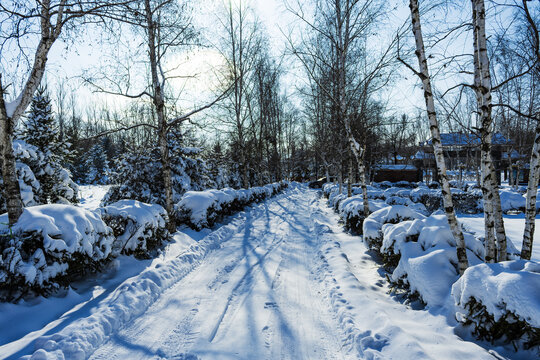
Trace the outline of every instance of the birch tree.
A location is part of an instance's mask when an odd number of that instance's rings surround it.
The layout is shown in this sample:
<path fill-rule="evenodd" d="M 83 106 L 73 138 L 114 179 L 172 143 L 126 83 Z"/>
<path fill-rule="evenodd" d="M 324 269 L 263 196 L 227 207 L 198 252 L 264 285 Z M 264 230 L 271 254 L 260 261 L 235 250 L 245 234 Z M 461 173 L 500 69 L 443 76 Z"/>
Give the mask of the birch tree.
<path fill-rule="evenodd" d="M 480 127 L 481 149 L 482 189 L 484 202 L 486 262 L 505 261 L 507 256 L 507 248 L 505 231 L 495 169 L 491 155 L 493 126 L 492 111 L 491 78 L 489 60 L 487 51 L 486 28 L 485 22 L 486 18 L 485 4 L 483 0 L 471 0 L 472 8 L 474 51 L 474 90 L 477 98 Z M 495 236 L 497 240 L 497 249 L 495 245 Z"/>
<path fill-rule="evenodd" d="M 432 142 L 438 174 L 441 182 L 444 210 L 450 226 L 456 245 L 458 264 L 458 271 L 461 276 L 468 267 L 468 262 L 464 237 L 462 230 L 455 213 L 450 186 L 447 174 L 439 127 L 433 94 L 430 75 L 425 50 L 420 19 L 420 13 L 418 0 L 410 0 L 409 7 L 410 7 L 412 26 L 412 31 L 414 35 L 416 49 L 415 53 L 417 57 L 420 71 L 416 71 L 413 67 L 409 65 L 402 59 L 399 59 L 419 77 L 422 82 L 425 102 L 432 138 Z"/>
<path fill-rule="evenodd" d="M 18 48 L 19 58 L 14 60 L 17 64 L 16 69 L 9 77 L 11 81 L 6 80 L 8 74 L 4 73 L 0 74 L 0 150 L 2 161 L 2 175 L 5 186 L 5 196 L 7 204 L 9 224 L 14 224 L 22 213 L 23 205 L 15 170 L 15 159 L 12 147 L 13 132 L 17 123 L 28 107 L 35 92 L 42 80 L 45 71 L 48 55 L 53 45 L 60 37 L 64 30 L 74 30 L 88 21 L 96 22 L 120 5 L 131 0 L 117 1 L 94 0 L 90 1 L 42 0 L 29 3 L 16 0 L 9 0 L 0 2 L 0 34 L 2 50 Z M 26 41 L 37 44 L 28 53 L 27 48 L 23 45 Z M 29 68 L 27 72 L 23 71 L 24 81 L 18 77 L 21 72 L 19 65 Z M 7 102 L 6 96 L 9 90 L 14 101 Z M 14 89 L 18 83 L 23 83 L 19 92 Z M 3 73 L 9 67 L 2 63 Z"/>
<path fill-rule="evenodd" d="M 526 203 L 525 224 L 522 247 L 521 254 L 521 258 L 527 260 L 531 259 L 533 241 L 534 239 L 536 210 L 537 194 L 540 177 L 540 119 L 536 117 L 535 137 L 531 152 L 530 163 L 530 168 L 529 179 L 526 196 Z M 540 74 L 540 43 L 540 35 L 538 27 L 532 16 L 527 4 L 526 0 L 522 0 L 522 10 L 528 25 L 528 32 L 532 41 L 532 49 L 534 57 L 536 61 L 536 77 Z"/>
<path fill-rule="evenodd" d="M 93 87 L 95 91 L 113 95 L 117 95 L 132 99 L 149 99 L 152 105 L 151 118 L 131 125 L 121 125 L 98 134 L 94 138 L 104 136 L 121 131 L 126 131 L 141 127 L 145 127 L 153 130 L 159 147 L 162 171 L 163 187 L 165 194 L 165 205 L 169 218 L 168 228 L 172 232 L 176 230 L 174 206 L 174 195 L 169 143 L 169 134 L 178 128 L 196 114 L 211 107 L 221 100 L 230 91 L 230 86 L 221 94 L 211 101 L 184 113 L 175 112 L 171 99 L 167 95 L 167 91 L 172 92 L 170 80 L 182 75 L 175 74 L 176 66 L 171 67 L 166 61 L 169 54 L 177 53 L 182 49 L 197 43 L 197 33 L 194 28 L 191 19 L 191 10 L 186 3 L 182 3 L 175 0 L 135 0 L 123 7 L 123 14 L 109 17 L 121 27 L 130 26 L 136 34 L 142 38 L 141 48 L 146 58 L 143 62 L 147 71 L 146 82 L 138 83 L 130 81 L 133 75 L 130 71 L 134 59 L 127 59 L 129 64 L 124 66 L 126 74 L 117 74 L 118 78 L 102 74 L 96 78 L 89 76 L 84 78 L 85 82 Z"/>

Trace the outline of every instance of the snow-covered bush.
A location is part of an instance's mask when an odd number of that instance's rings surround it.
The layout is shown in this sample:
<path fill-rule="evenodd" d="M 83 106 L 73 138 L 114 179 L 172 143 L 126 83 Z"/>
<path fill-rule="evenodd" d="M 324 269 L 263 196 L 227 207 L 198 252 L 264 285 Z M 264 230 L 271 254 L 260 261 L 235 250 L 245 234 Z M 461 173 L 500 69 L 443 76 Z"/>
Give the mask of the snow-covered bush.
<path fill-rule="evenodd" d="M 25 208 L 17 223 L 10 228 L 4 224 L 8 223 L 7 214 L 0 215 L 0 234 L 2 240 L 0 244 L 0 299 L 10 301 L 15 300 L 29 293 L 43 294 L 66 285 L 71 281 L 89 272 L 97 270 L 110 258 L 114 239 L 112 231 L 96 213 L 78 207 L 67 205 L 53 204 Z"/>
<path fill-rule="evenodd" d="M 111 187 L 103 200 L 103 204 L 107 205 L 123 199 L 132 199 L 147 203 L 165 205 L 166 201 L 165 197 L 164 184 L 159 148 L 155 147 L 149 151 L 145 149 L 134 150 L 122 155 L 116 165 L 116 173 L 113 177 L 112 182 L 118 184 Z M 178 202 L 186 191 L 193 190 L 197 191 L 211 188 L 213 184 L 209 177 L 204 161 L 193 157 L 200 153 L 200 149 L 181 147 L 175 139 L 171 138 L 169 142 L 170 146 L 170 156 L 173 196 L 173 202 Z"/>
<path fill-rule="evenodd" d="M 377 250 L 381 248 L 383 241 L 383 233 L 382 229 L 384 224 L 395 224 L 405 220 L 424 219 L 425 216 L 407 206 L 401 205 L 392 205 L 383 208 L 372 213 L 364 220 L 363 227 L 364 241 L 368 244 L 370 248 Z"/>
<path fill-rule="evenodd" d="M 229 215 L 254 202 L 258 202 L 268 198 L 276 194 L 289 185 L 286 182 L 269 184 L 261 187 L 255 187 L 248 189 L 235 190 L 230 188 L 220 190 L 192 191 L 186 192 L 180 201 L 175 205 L 175 211 L 178 223 L 186 223 L 191 227 L 198 230 L 208 227 L 211 227 L 224 216 Z"/>
<path fill-rule="evenodd" d="M 522 194 L 512 190 L 503 189 L 499 191 L 500 195 L 502 211 L 506 213 L 512 211 L 517 211 L 524 212 L 526 205 L 526 198 Z"/>
<path fill-rule="evenodd" d="M 526 349 L 534 348 L 540 354 L 540 264 L 532 261 L 515 260 L 492 264 L 480 264 L 468 268 L 462 276 L 452 287 L 452 294 L 456 307 L 456 318 L 461 322 L 472 327 L 473 333 L 480 339 L 494 343 L 498 341 L 505 343 L 512 342 L 516 348 L 520 345 Z"/>
<path fill-rule="evenodd" d="M 456 244 L 444 213 L 437 211 L 428 217 L 383 226 L 382 231 L 383 242 L 380 250 L 385 266 L 392 272 L 389 278 L 393 285 L 405 289 L 410 295 L 420 297 L 422 301 L 432 306 L 442 306 L 448 298 L 452 284 L 458 279 Z M 469 263 L 473 265 L 481 263 L 484 256 L 484 248 L 483 243 L 471 234 L 464 232 L 464 236 Z"/>
<path fill-rule="evenodd" d="M 481 202 L 482 196 L 481 192 L 475 191 L 467 192 L 453 187 L 451 190 L 455 211 L 463 213 L 478 213 L 481 209 Z M 425 187 L 418 187 L 418 188 L 411 190 L 410 197 L 412 201 L 423 204 L 429 212 L 432 212 L 443 208 L 443 204 L 442 193 L 440 189 L 432 189 Z"/>
<path fill-rule="evenodd" d="M 108 206 L 97 209 L 105 223 L 112 228 L 115 238 L 113 246 L 113 254 L 117 255 L 121 253 L 129 255 L 133 253 L 136 257 L 147 258 L 150 256 L 149 252 L 158 247 L 165 241 L 171 237 L 166 225 L 168 221 L 168 217 L 165 209 L 159 205 L 142 203 L 136 200 L 122 200 Z"/>
<path fill-rule="evenodd" d="M 343 199 L 340 203 L 337 210 L 344 221 L 346 229 L 350 231 L 354 234 L 362 234 L 362 228 L 365 217 L 364 214 L 363 196 L 358 195 Z M 388 206 L 386 203 L 380 200 L 368 200 L 370 209 L 372 212 Z"/>

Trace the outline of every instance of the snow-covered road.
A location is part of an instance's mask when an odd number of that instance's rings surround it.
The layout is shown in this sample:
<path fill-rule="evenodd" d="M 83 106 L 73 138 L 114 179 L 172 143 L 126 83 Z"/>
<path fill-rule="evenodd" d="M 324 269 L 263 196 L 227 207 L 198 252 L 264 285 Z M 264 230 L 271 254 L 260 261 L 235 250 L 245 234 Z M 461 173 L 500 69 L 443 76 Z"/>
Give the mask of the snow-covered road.
<path fill-rule="evenodd" d="M 317 192 L 302 186 L 294 186 L 284 193 L 244 213 L 245 223 L 215 250 L 210 252 L 196 268 L 167 290 L 140 316 L 112 336 L 93 353 L 92 359 L 339 359 L 373 358 L 420 359 L 492 358 L 485 350 L 472 343 L 463 341 L 455 335 L 443 316 L 434 315 L 426 311 L 415 311 L 391 298 L 374 262 L 359 239 L 343 232 L 337 218 L 318 196 Z"/>

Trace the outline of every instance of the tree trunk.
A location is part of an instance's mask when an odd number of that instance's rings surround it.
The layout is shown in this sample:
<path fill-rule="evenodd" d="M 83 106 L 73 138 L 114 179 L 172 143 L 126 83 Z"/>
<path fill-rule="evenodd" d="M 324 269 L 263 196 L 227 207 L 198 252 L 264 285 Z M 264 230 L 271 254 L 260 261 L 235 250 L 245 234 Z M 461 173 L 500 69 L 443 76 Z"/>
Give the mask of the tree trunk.
<path fill-rule="evenodd" d="M 50 26 L 50 12 L 49 14 L 50 1 L 42 1 L 40 13 L 41 17 L 40 25 L 41 37 L 35 53 L 34 62 L 29 76 L 21 93 L 16 99 L 17 103 L 12 113 L 8 114 L 5 103 L 3 87 L 0 73 L 0 148 L 2 167 L 2 176 L 5 188 L 4 193 L 6 201 L 8 216 L 9 225 L 15 224 L 23 211 L 23 204 L 16 172 L 16 162 L 12 143 L 15 126 L 19 118 L 23 115 L 31 101 L 33 96 L 43 77 L 47 59 L 47 55 L 53 44 L 60 34 L 62 27 L 62 15 L 65 4 L 65 1 L 60 3 L 56 28 Z"/>
<path fill-rule="evenodd" d="M 449 183 L 446 171 L 446 166 L 442 147 L 438 122 L 436 114 L 428 66 L 425 53 L 421 27 L 418 0 L 410 0 L 410 6 L 412 25 L 416 46 L 416 53 L 418 60 L 420 71 L 417 75 L 419 76 L 423 84 L 425 101 L 429 120 L 435 158 L 439 177 L 441 181 L 444 208 L 453 236 L 456 242 L 456 247 L 458 263 L 458 271 L 461 276 L 468 266 L 468 262 L 464 237 L 462 231 L 455 214 Z"/>
<path fill-rule="evenodd" d="M 16 172 L 16 162 L 12 142 L 12 137 L 14 125 L 12 119 L 8 117 L 6 110 L 3 94 L 3 89 L 0 74 L 0 147 L 2 171 L 2 177 L 4 185 L 4 197 L 6 201 L 9 225 L 15 224 L 23 211 L 23 204 Z"/>
<path fill-rule="evenodd" d="M 482 185 L 482 189 L 484 201 L 485 223 L 486 238 L 485 243 L 486 250 L 485 257 L 486 262 L 494 262 L 498 259 L 506 260 L 506 239 L 499 195 L 495 171 L 491 155 L 492 125 L 492 109 L 491 82 L 485 28 L 485 6 L 483 0 L 472 0 L 473 33 L 474 45 L 475 90 L 480 118 Z M 497 236 L 498 249 L 496 257 L 495 240 Z"/>
<path fill-rule="evenodd" d="M 150 0 L 145 0 L 145 6 L 147 26 L 148 44 L 152 81 L 153 93 L 152 97 L 158 119 L 158 131 L 160 154 L 161 159 L 166 200 L 166 208 L 169 218 L 168 229 L 172 232 L 176 232 L 176 221 L 174 212 L 173 195 L 168 143 L 167 139 L 168 129 L 165 114 L 165 107 L 163 90 L 161 84 L 158 74 L 158 60 L 156 52 L 156 34 L 155 23 L 153 19 Z"/>
<path fill-rule="evenodd" d="M 353 163 L 351 155 L 349 158 L 349 170 L 348 177 L 347 196 L 350 197 L 352 196 L 352 192 L 353 174 Z"/>
<path fill-rule="evenodd" d="M 513 167 L 511 155 L 510 151 L 507 155 L 509 164 L 508 169 L 509 167 L 509 184 L 513 189 L 514 187 L 514 182 Z M 516 175 L 518 175 L 517 173 Z M 517 182 L 516 183 L 517 185 Z"/>
<path fill-rule="evenodd" d="M 540 122 L 537 122 L 535 138 L 531 154 L 530 163 L 530 169 L 528 185 L 526 197 L 526 207 L 525 226 L 521 254 L 521 258 L 527 260 L 531 259 L 532 248 L 534 237 L 536 210 L 536 202 L 540 172 Z"/>

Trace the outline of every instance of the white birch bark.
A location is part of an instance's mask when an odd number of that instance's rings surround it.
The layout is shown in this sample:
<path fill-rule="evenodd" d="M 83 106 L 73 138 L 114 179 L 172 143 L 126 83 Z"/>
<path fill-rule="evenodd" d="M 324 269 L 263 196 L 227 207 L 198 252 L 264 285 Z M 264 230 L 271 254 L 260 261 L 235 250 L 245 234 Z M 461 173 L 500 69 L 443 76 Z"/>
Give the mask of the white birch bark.
<path fill-rule="evenodd" d="M 153 11 L 149 0 L 145 0 L 146 26 L 150 66 L 153 92 L 152 99 L 158 119 L 158 141 L 160 150 L 165 194 L 166 198 L 166 208 L 169 218 L 168 229 L 172 232 L 176 231 L 176 224 L 174 212 L 173 194 L 169 153 L 169 148 L 167 138 L 168 131 L 167 122 L 165 115 L 165 104 L 162 86 L 158 73 L 158 59 L 156 51 L 156 25 L 153 18 Z"/>
<path fill-rule="evenodd" d="M 349 115 L 346 106 L 346 86 L 347 70 L 346 72 L 347 51 L 349 47 L 350 35 L 350 23 L 351 9 L 354 5 L 347 3 L 346 9 L 342 10 L 340 1 L 336 1 L 336 23 L 337 47 L 336 47 L 338 67 L 338 101 L 340 112 L 340 116 L 344 126 L 350 149 L 354 156 L 358 165 L 360 181 L 363 195 L 364 216 L 368 217 L 370 213 L 369 202 L 367 196 L 367 186 L 365 172 L 365 167 L 363 159 L 363 151 L 361 151 L 360 146 L 354 137 L 351 126 Z"/>
<path fill-rule="evenodd" d="M 485 262 L 494 262 L 498 259 L 504 261 L 507 252 L 505 231 L 495 171 L 491 155 L 492 141 L 492 130 L 493 124 L 491 110 L 492 112 L 491 82 L 485 27 L 485 5 L 483 0 L 472 0 L 473 33 L 474 45 L 475 91 L 477 100 L 480 119 L 481 150 L 482 188 L 484 202 L 485 224 Z M 495 243 L 495 235 L 498 245 L 496 250 Z"/>
<path fill-rule="evenodd" d="M 349 168 L 348 179 L 347 196 L 350 197 L 352 196 L 352 192 L 353 174 L 353 162 L 351 157 L 349 160 Z"/>
<path fill-rule="evenodd" d="M 534 239 L 537 194 L 540 175 L 540 122 L 537 122 L 535 138 L 531 153 L 530 164 L 530 169 L 528 186 L 526 196 L 526 202 L 525 225 L 521 254 L 521 258 L 527 260 L 531 259 L 533 241 Z"/>
<path fill-rule="evenodd" d="M 36 50 L 33 64 L 28 78 L 21 93 L 17 98 L 13 111 L 8 113 L 4 97 L 4 92 L 0 80 L 0 130 L 1 134 L 0 139 L 0 150 L 2 161 L 2 176 L 4 183 L 5 190 L 4 194 L 7 206 L 9 224 L 12 225 L 16 222 L 22 213 L 23 209 L 23 204 L 18 181 L 16 174 L 16 164 L 12 142 L 14 130 L 18 120 L 23 115 L 30 103 L 35 92 L 43 77 L 48 54 L 54 42 L 60 34 L 63 23 L 63 16 L 66 0 L 60 2 L 57 9 L 58 10 L 56 24 L 51 24 L 51 15 L 49 11 L 50 5 L 50 0 L 42 0 L 40 7 L 40 27 L 41 37 Z"/>
<path fill-rule="evenodd" d="M 454 238 L 456 242 L 456 248 L 458 263 L 458 271 L 461 276 L 468 266 L 468 262 L 464 237 L 459 223 L 455 214 L 450 187 L 447 175 L 439 128 L 432 91 L 431 83 L 422 34 L 420 19 L 418 0 L 410 0 L 410 7 L 412 23 L 412 28 L 415 39 L 417 56 L 420 70 L 417 74 L 422 81 L 424 92 L 424 96 L 429 120 L 433 146 L 437 168 L 442 190 L 444 209 Z"/>

